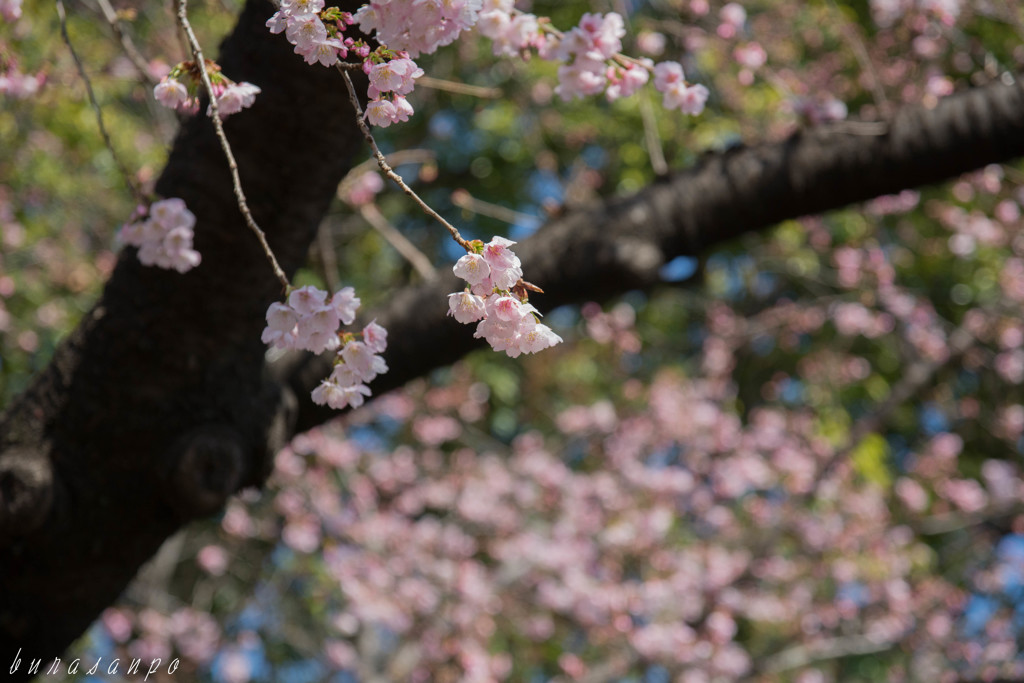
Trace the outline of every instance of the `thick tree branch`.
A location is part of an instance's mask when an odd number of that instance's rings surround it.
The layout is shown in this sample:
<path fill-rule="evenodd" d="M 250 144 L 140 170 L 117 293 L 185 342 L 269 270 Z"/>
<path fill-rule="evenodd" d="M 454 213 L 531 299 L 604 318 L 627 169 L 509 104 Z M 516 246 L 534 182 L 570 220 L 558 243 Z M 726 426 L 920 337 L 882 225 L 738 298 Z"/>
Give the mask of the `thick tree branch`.
<path fill-rule="evenodd" d="M 860 201 L 950 179 L 967 171 L 1024 156 L 1024 86 L 998 83 L 943 99 L 936 108 L 910 107 L 898 112 L 881 135 L 852 134 L 845 122 L 798 132 L 783 141 L 707 155 L 693 168 L 672 175 L 630 197 L 613 199 L 571 212 L 548 223 L 518 247 L 526 277 L 546 291 L 530 300 L 543 312 L 566 303 L 603 300 L 632 289 L 648 287 L 658 282 L 658 270 L 665 262 L 679 255 L 698 255 L 741 234 L 763 230 L 787 219 L 833 210 Z M 372 315 L 390 331 L 391 346 L 385 355 L 391 371 L 373 382 L 374 392 L 385 391 L 454 361 L 479 345 L 470 328 L 446 317 L 446 295 L 463 285 L 448 271 L 440 280 L 401 290 Z M 301 401 L 296 429 L 305 430 L 337 414 L 303 399 L 330 370 L 326 358 L 289 358 L 274 370 L 288 380 Z"/>
<path fill-rule="evenodd" d="M 125 250 L 98 303 L 56 353 L 51 364 L 0 418 L 0 661 L 10 663 L 19 647 L 24 660 L 57 656 L 124 589 L 137 570 L 171 534 L 190 519 L 217 511 L 234 491 L 263 482 L 273 453 L 291 433 L 294 400 L 263 376 L 265 348 L 259 338 L 267 305 L 281 296 L 281 286 L 233 200 L 230 174 L 209 118 L 196 115 L 182 127 L 155 191 L 164 197 L 181 197 L 197 217 L 195 244 L 204 257 L 201 265 L 186 275 L 140 266 L 133 248 Z M 343 83 L 333 70 L 308 67 L 282 36 L 270 35 L 264 24 L 275 8 L 264 0 L 249 0 L 233 34 L 223 44 L 219 62 L 232 79 L 256 83 L 263 90 L 251 110 L 224 123 L 252 209 L 284 271 L 290 275 L 304 262 L 318 225 L 361 143 Z"/>

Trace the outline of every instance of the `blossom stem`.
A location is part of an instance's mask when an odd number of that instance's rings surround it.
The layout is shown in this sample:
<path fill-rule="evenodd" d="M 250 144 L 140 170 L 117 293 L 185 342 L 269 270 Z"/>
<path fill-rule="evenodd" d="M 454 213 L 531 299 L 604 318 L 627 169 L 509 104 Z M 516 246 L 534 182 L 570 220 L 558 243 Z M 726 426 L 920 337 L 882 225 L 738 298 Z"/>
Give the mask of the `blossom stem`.
<path fill-rule="evenodd" d="M 158 83 L 149 70 L 146 60 L 137 49 L 129 35 L 122 29 L 119 17 L 108 0 L 97 0 L 97 4 L 109 25 L 121 44 L 125 54 L 151 88 Z"/>
<path fill-rule="evenodd" d="M 385 240 L 409 262 L 425 281 L 431 281 L 437 279 L 437 272 L 429 258 L 393 226 L 373 203 L 370 203 L 359 207 L 360 214 Z"/>
<path fill-rule="evenodd" d="M 84 83 L 90 103 L 96 115 L 98 127 L 106 147 L 111 154 L 121 176 L 139 204 L 148 206 L 150 199 L 135 182 L 121 158 L 115 149 L 105 124 L 101 108 L 98 102 L 83 63 L 74 48 L 67 29 L 67 21 L 65 9 L 62 0 L 56 0 L 56 9 L 60 22 L 61 34 L 63 41 L 68 48 L 80 76 Z"/>
<path fill-rule="evenodd" d="M 238 167 L 232 149 L 224 131 L 223 124 L 218 111 L 217 99 L 198 40 L 187 17 L 187 0 L 177 0 L 177 19 L 186 37 L 199 70 L 202 82 L 209 99 L 209 117 L 212 121 L 216 134 L 227 161 L 231 175 L 234 193 L 239 209 L 243 216 L 247 225 L 257 238 L 276 277 L 281 283 L 284 290 L 288 291 L 291 285 L 287 276 L 279 264 L 267 241 L 265 234 L 256 222 L 249 208 L 245 194 L 242 188 Z"/>
<path fill-rule="evenodd" d="M 395 172 L 381 152 L 368 126 L 363 117 L 363 111 L 358 99 L 355 87 L 347 71 L 339 66 L 338 70 L 343 76 L 356 117 L 356 121 L 366 140 L 371 147 L 372 153 L 383 173 L 400 187 L 404 193 L 414 200 L 428 216 L 432 217 L 447 229 L 454 240 L 468 252 L 473 252 L 473 247 L 469 241 L 465 240 L 454 226 L 442 217 L 432 208 L 413 190 L 408 186 L 400 175 Z"/>

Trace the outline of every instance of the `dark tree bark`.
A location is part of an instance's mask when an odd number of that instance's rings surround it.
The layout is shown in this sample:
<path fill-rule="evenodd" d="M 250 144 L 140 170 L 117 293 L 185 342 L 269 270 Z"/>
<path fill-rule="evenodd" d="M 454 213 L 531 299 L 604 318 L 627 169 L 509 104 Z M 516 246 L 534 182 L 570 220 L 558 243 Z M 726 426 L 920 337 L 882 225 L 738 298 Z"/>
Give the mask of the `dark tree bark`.
<path fill-rule="evenodd" d="M 0 664 L 11 661 L 20 647 L 24 658 L 57 656 L 116 597 L 163 541 L 188 520 L 216 512 L 234 491 L 263 482 L 274 451 L 288 438 L 293 407 L 263 373 L 265 347 L 259 339 L 266 307 L 283 294 L 257 242 L 244 223 L 234 200 L 227 166 L 209 120 L 197 116 L 183 126 L 155 190 L 164 197 L 182 197 L 197 217 L 195 242 L 204 262 L 186 276 L 140 265 L 132 248 L 123 254 L 97 305 L 56 353 L 51 364 L 0 419 Z M 252 210 L 286 273 L 292 274 L 304 261 L 318 225 L 355 152 L 363 152 L 344 85 L 334 70 L 306 66 L 283 37 L 271 35 L 264 25 L 274 8 L 264 0 L 250 1 L 232 35 L 224 42 L 219 62 L 230 77 L 255 83 L 264 90 L 251 110 L 225 122 Z"/>
<path fill-rule="evenodd" d="M 182 197 L 197 216 L 196 245 L 203 255 L 203 265 L 184 276 L 139 266 L 132 249 L 123 254 L 99 301 L 28 390 L 0 416 L 0 668 L 21 650 L 23 676 L 30 658 L 53 659 L 117 596 L 168 536 L 192 519 L 215 513 L 235 491 L 264 482 L 273 453 L 297 430 L 308 429 L 334 415 L 311 404 L 307 394 L 328 371 L 327 360 L 298 356 L 266 369 L 260 335 L 267 305 L 281 296 L 280 286 L 236 209 L 224 160 L 208 121 L 199 116 L 184 125 L 156 188 L 161 195 Z M 566 303 L 599 299 L 656 283 L 659 266 L 676 255 L 697 254 L 746 232 L 760 230 L 783 220 L 950 178 L 969 170 L 1024 155 L 1024 88 L 998 84 L 946 99 L 934 110 L 909 109 L 898 115 L 881 135 L 854 135 L 843 124 L 799 133 L 785 141 L 708 156 L 692 170 L 672 175 L 633 196 L 575 210 L 549 223 L 519 248 L 527 277 L 547 290 L 535 303 L 544 310 Z M 253 109 L 228 121 L 227 126 L 254 214 L 288 274 L 304 261 L 318 224 L 355 152 L 365 154 L 343 87 L 334 71 L 307 67 L 282 37 L 269 35 L 263 24 L 273 10 L 265 0 L 249 0 L 234 33 L 225 41 L 219 61 L 232 78 L 254 82 L 264 90 Z M 456 360 L 475 347 L 471 329 L 445 318 L 446 293 L 458 288 L 454 277 L 399 291 L 376 317 L 390 330 L 389 373 L 373 383 L 376 394 Z"/>

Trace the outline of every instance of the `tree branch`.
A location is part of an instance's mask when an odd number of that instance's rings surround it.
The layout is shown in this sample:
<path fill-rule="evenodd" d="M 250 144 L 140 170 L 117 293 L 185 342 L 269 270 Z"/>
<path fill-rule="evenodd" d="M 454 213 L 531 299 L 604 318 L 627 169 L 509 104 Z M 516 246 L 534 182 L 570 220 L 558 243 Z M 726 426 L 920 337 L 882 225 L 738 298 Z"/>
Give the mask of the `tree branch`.
<path fill-rule="evenodd" d="M 527 277 L 547 292 L 530 300 L 543 312 L 563 304 L 604 300 L 632 289 L 651 287 L 659 282 L 658 268 L 675 256 L 699 255 L 742 234 L 764 230 L 784 220 L 820 213 L 902 190 L 944 181 L 989 164 L 1009 161 L 1024 154 L 1024 87 L 996 83 L 946 98 L 933 109 L 909 107 L 897 112 L 881 135 L 852 134 L 848 121 L 801 131 L 782 141 L 706 155 L 694 168 L 673 174 L 629 197 L 616 198 L 574 210 L 549 222 L 517 247 Z M 463 287 L 448 271 L 439 280 L 398 291 L 383 308 L 368 315 L 389 329 L 388 373 L 374 381 L 375 393 L 400 386 L 481 346 L 471 330 L 447 317 L 446 294 Z M 329 361 L 308 356 L 284 358 L 274 370 L 303 399 L 329 371 Z M 335 412 L 301 399 L 297 427 L 300 432 L 335 416 Z"/>

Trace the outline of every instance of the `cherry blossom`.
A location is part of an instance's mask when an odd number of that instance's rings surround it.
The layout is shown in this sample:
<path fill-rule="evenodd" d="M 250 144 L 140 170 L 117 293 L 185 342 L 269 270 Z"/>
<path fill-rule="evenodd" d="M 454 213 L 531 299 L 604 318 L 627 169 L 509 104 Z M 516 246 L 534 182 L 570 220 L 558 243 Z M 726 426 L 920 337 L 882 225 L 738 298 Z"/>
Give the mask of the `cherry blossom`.
<path fill-rule="evenodd" d="M 22 0 L 0 0 L 0 17 L 2 17 L 9 22 L 13 22 L 20 18 L 22 11 Z"/>
<path fill-rule="evenodd" d="M 12 65 L 7 70 L 0 73 L 0 95 L 5 95 L 18 99 L 23 99 L 35 96 L 46 80 L 44 73 L 32 74 L 24 74 Z"/>
<path fill-rule="evenodd" d="M 164 106 L 172 109 L 177 108 L 185 103 L 189 99 L 188 91 L 184 84 L 175 79 L 165 78 L 154 87 L 154 96 L 157 101 Z"/>
<path fill-rule="evenodd" d="M 313 402 L 321 405 L 326 404 L 335 409 L 360 406 L 372 393 L 366 383 L 389 369 L 381 355 L 387 348 L 387 330 L 374 321 L 365 326 L 360 335 L 364 341 L 358 341 L 352 333 L 338 332 L 339 324 L 351 324 L 361 303 L 352 287 L 344 287 L 328 298 L 328 292 L 313 286 L 304 286 L 291 291 L 286 302 L 273 302 L 266 312 L 267 325 L 260 338 L 265 343 L 279 349 L 304 350 L 319 354 L 328 351 L 336 351 L 333 371 L 312 393 Z"/>
<path fill-rule="evenodd" d="M 414 90 L 414 81 L 424 73 L 412 59 L 448 44 L 473 27 L 493 41 L 494 54 L 526 57 L 532 49 L 545 59 L 561 62 L 558 68 L 559 83 L 555 90 L 564 100 L 604 93 L 610 101 L 635 94 L 648 80 L 654 66 L 650 60 L 631 60 L 620 54 L 626 24 L 619 13 L 585 13 L 577 25 L 564 34 L 544 27 L 547 23 L 533 14 L 516 10 L 511 0 L 392 0 L 367 2 L 353 15 L 309 1 L 284 3 L 266 24 L 272 33 L 283 33 L 308 64 L 332 66 L 354 53 L 370 81 L 365 117 L 372 126 L 385 127 L 408 120 L 415 111 L 405 97 Z M 687 84 L 681 77 L 681 66 L 679 79 L 664 96 L 665 107 L 696 115 L 702 111 L 709 92 L 704 86 Z M 364 33 L 374 33 L 380 45 L 373 51 L 364 41 L 343 37 L 346 27 L 356 23 Z"/>
<path fill-rule="evenodd" d="M 709 94 L 708 90 L 703 85 L 687 85 L 681 64 L 674 62 L 661 62 L 653 67 L 655 79 L 654 84 L 656 89 L 664 94 L 663 99 L 663 106 L 667 109 L 679 109 L 683 112 L 696 115 L 700 113 L 703 109 Z"/>
<path fill-rule="evenodd" d="M 339 195 L 350 205 L 358 207 L 371 203 L 376 195 L 384 189 L 384 181 L 380 174 L 372 171 L 362 173 L 352 180 L 346 179 L 339 191 Z"/>
<path fill-rule="evenodd" d="M 153 89 L 154 99 L 164 106 L 188 114 L 197 113 L 199 106 L 199 92 L 201 88 L 201 77 L 198 67 L 192 62 L 181 62 L 173 67 Z M 222 74 L 219 67 L 208 61 L 207 70 L 217 102 L 219 115 L 223 119 L 244 109 L 250 107 L 261 90 L 258 86 L 247 82 L 236 83 Z M 212 107 L 206 112 L 209 116 Z"/>
<path fill-rule="evenodd" d="M 172 198 L 154 202 L 142 216 L 124 225 L 119 233 L 119 237 L 124 243 L 138 248 L 138 259 L 145 265 L 151 265 L 184 273 L 198 265 L 201 260 L 200 254 L 192 248 L 193 244 L 195 217 L 187 208 L 183 200 L 176 198 Z"/>
<path fill-rule="evenodd" d="M 250 107 L 254 102 L 256 96 L 262 91 L 259 87 L 247 82 L 229 84 L 217 98 L 218 110 L 219 115 L 222 119 L 239 112 L 243 109 Z"/>
<path fill-rule="evenodd" d="M 337 312 L 338 316 L 342 323 L 347 325 L 354 322 L 356 312 L 361 305 L 361 301 L 359 297 L 355 296 L 355 290 L 351 287 L 344 287 L 336 293 L 331 300 L 331 304 Z"/>
<path fill-rule="evenodd" d="M 497 236 L 487 243 L 476 242 L 477 251 L 468 253 L 459 259 L 453 267 L 453 272 L 468 283 L 467 291 L 449 294 L 449 314 L 459 322 L 466 324 L 480 321 L 473 337 L 485 339 L 495 351 L 504 351 L 512 358 L 524 353 L 531 354 L 560 343 L 562 339 L 547 326 L 538 322 L 539 311 L 526 302 L 525 289 L 522 285 L 522 272 L 520 260 L 509 247 L 516 242 Z"/>
<path fill-rule="evenodd" d="M 370 98 L 378 98 L 381 93 L 392 91 L 399 95 L 406 95 L 414 89 L 414 80 L 423 75 L 423 70 L 418 67 L 415 62 L 406 57 L 402 57 L 370 65 L 368 74 L 370 83 L 369 94 Z"/>
<path fill-rule="evenodd" d="M 414 58 L 421 53 L 431 53 L 441 46 L 451 44 L 462 32 L 474 27 L 483 0 L 455 0 L 420 2 L 404 0 L 373 0 L 360 8 L 354 15 L 354 19 L 364 33 L 375 31 L 381 41 L 393 49 L 404 51 Z"/>

